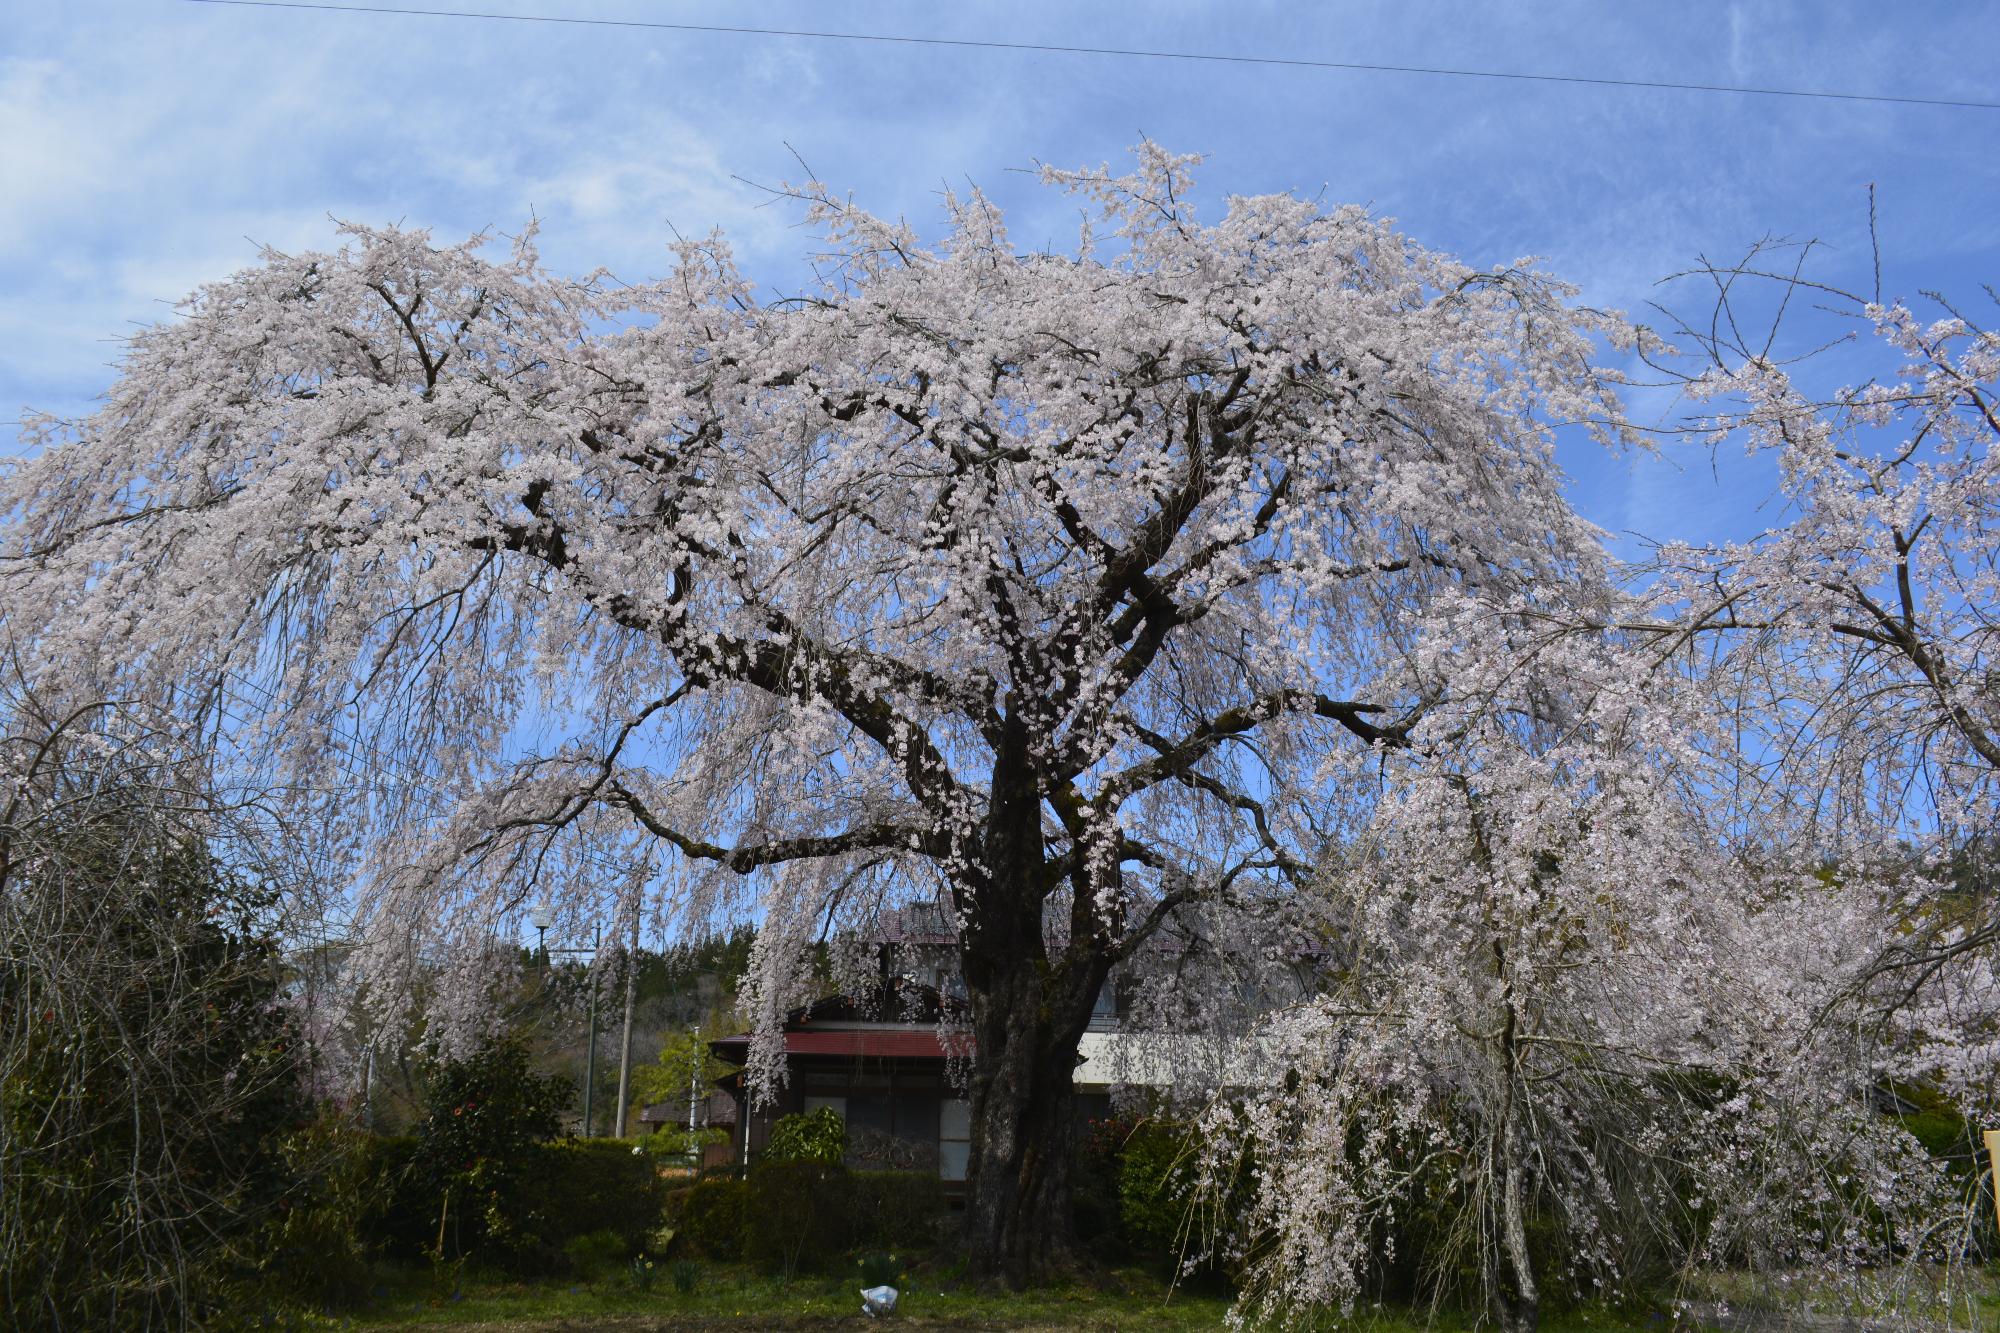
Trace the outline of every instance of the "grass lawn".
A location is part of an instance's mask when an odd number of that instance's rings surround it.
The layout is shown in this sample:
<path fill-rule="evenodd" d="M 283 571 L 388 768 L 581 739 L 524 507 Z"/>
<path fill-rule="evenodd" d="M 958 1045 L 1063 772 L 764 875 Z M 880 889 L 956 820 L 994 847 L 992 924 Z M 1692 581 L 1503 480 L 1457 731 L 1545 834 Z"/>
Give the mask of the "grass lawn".
<path fill-rule="evenodd" d="M 788 1282 L 747 1267 L 706 1263 L 692 1292 L 678 1292 L 664 1263 L 650 1290 L 639 1290 L 623 1275 L 594 1282 L 526 1282 L 468 1275 L 457 1295 L 443 1292 L 427 1273 L 400 1273 L 382 1286 L 368 1307 L 328 1321 L 335 1328 L 415 1328 L 505 1331 L 606 1329 L 619 1330 L 791 1329 L 898 1326 L 913 1329 L 975 1329 L 1208 1330 L 1221 1326 L 1230 1298 L 1213 1292 L 1171 1291 L 1158 1279 L 1142 1272 L 1110 1274 L 1094 1285 L 1059 1286 L 1026 1293 L 989 1293 L 918 1274 L 900 1292 L 896 1313 L 885 1322 L 862 1315 L 858 1280 L 805 1274 Z"/>
<path fill-rule="evenodd" d="M 359 1308 L 312 1323 L 323 1329 L 417 1328 L 458 1333 L 570 1333 L 599 1329 L 627 1333 L 666 1333 L 679 1330 L 868 1328 L 1034 1330 L 1141 1330 L 1158 1333 L 1221 1328 L 1230 1303 L 1228 1295 L 1207 1289 L 1171 1289 L 1155 1274 L 1138 1269 L 1101 1273 L 1092 1280 L 1021 1293 L 982 1292 L 957 1282 L 953 1274 L 914 1274 L 901 1291 L 896 1313 L 884 1321 L 860 1313 L 859 1282 L 845 1276 L 803 1275 L 787 1281 L 743 1265 L 703 1264 L 693 1291 L 676 1291 L 670 1266 L 662 1263 L 650 1290 L 640 1290 L 622 1273 L 594 1281 L 525 1281 L 468 1273 L 455 1293 L 422 1270 L 384 1270 L 373 1300 Z M 1676 1325 L 1661 1312 L 1594 1309 L 1551 1315 L 1542 1320 L 1543 1333 L 1627 1330 L 1666 1333 Z M 1447 1315 L 1431 1322 L 1406 1310 L 1358 1310 L 1353 1319 L 1314 1327 L 1355 1333 L 1461 1333 L 1472 1321 Z M 1686 1293 L 1706 1315 L 1720 1296 L 1732 1314 L 1701 1326 L 1738 1330 L 1790 1325 L 1738 1283 L 1736 1289 Z M 1956 1327 L 1969 1315 L 2000 1330 L 2000 1281 L 1988 1276 L 1970 1308 L 1956 1315 Z M 1816 1302 L 1825 1327 L 1869 1327 L 1868 1314 L 1851 1308 L 1834 1315 L 1825 1302 Z"/>
<path fill-rule="evenodd" d="M 638 1333 L 666 1333 L 670 1330 L 868 1328 L 1034 1330 L 1142 1330 L 1148 1333 L 1175 1333 L 1222 1328 L 1231 1298 L 1213 1290 L 1170 1289 L 1161 1278 L 1139 1269 L 1102 1274 L 1092 1281 L 1020 1293 L 982 1292 L 944 1278 L 913 1277 L 899 1293 L 898 1308 L 886 1321 L 862 1315 L 857 1280 L 805 1274 L 787 1282 L 744 1266 L 705 1264 L 693 1292 L 677 1292 L 665 1264 L 650 1290 L 639 1290 L 623 1275 L 592 1282 L 532 1282 L 469 1275 L 456 1294 L 441 1290 L 428 1273 L 404 1271 L 389 1275 L 368 1306 L 328 1320 L 321 1327 L 348 1329 L 416 1328 L 463 1333 L 549 1333 L 602 1329 Z M 1361 1333 L 1452 1333 L 1471 1324 L 1446 1316 L 1432 1324 L 1401 1311 L 1357 1311 L 1354 1319 L 1324 1326 Z M 1593 1311 L 1545 1318 L 1543 1333 L 1630 1329 L 1664 1333 L 1668 1321 Z"/>

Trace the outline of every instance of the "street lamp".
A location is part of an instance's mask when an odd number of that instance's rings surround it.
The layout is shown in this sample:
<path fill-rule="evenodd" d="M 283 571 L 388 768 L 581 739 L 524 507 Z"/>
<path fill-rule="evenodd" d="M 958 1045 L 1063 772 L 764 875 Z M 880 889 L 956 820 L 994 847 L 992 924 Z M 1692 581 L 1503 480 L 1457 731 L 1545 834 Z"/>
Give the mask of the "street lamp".
<path fill-rule="evenodd" d="M 588 1009 L 588 1026 L 586 1076 L 584 1087 L 583 1121 L 584 1137 L 590 1137 L 593 1129 L 593 1104 L 597 1026 L 597 976 L 593 965 L 590 969 L 590 995 Z M 552 901 L 545 897 L 533 908 L 530 918 L 538 933 L 538 946 L 545 959 L 552 954 L 590 954 L 592 965 L 601 943 L 601 926 L 593 922 L 593 944 L 588 947 L 570 947 L 550 949 L 545 942 L 546 933 L 555 923 Z"/>

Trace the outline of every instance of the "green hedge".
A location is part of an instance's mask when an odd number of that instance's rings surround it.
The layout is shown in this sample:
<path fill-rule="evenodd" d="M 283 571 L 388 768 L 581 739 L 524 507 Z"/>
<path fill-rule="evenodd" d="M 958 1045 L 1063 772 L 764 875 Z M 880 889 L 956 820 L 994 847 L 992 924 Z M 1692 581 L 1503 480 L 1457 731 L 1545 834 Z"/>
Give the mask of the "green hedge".
<path fill-rule="evenodd" d="M 520 1164 L 518 1215 L 511 1219 L 519 1241 L 503 1258 L 507 1266 L 526 1271 L 559 1272 L 569 1266 L 564 1250 L 577 1238 L 604 1231 L 614 1232 L 630 1252 L 641 1248 L 660 1224 L 667 1190 L 650 1157 L 633 1153 L 633 1143 L 619 1140 L 560 1140 L 526 1147 Z M 369 1153 L 370 1204 L 362 1231 L 384 1255 L 406 1260 L 423 1260 L 436 1243 L 440 1202 L 417 1166 L 418 1143 L 412 1137 L 373 1137 Z"/>
<path fill-rule="evenodd" d="M 667 1224 L 675 1230 L 676 1241 L 706 1257 L 722 1261 L 733 1261 L 743 1257 L 751 1191 L 748 1181 L 730 1177 L 712 1177 L 669 1193 L 665 1209 Z"/>
<path fill-rule="evenodd" d="M 934 1175 L 920 1172 L 853 1172 L 848 1177 L 852 1245 L 899 1249 L 924 1248 L 938 1243 L 940 1227 L 947 1208 L 941 1180 Z"/>
<path fill-rule="evenodd" d="M 542 1241 L 560 1251 L 578 1237 L 609 1230 L 616 1233 L 634 1253 L 661 1224 L 667 1189 L 649 1155 L 634 1152 L 635 1143 L 620 1139 L 560 1141 L 536 1146 L 524 1174 L 525 1193 L 542 1219 L 540 1231 Z"/>
<path fill-rule="evenodd" d="M 921 1249 L 937 1243 L 946 1205 L 941 1183 L 934 1175 L 899 1172 L 851 1172 L 834 1164 L 792 1162 L 761 1162 L 746 1179 L 716 1177 L 670 1192 L 665 1208 L 667 1224 L 675 1230 L 676 1242 L 707 1258 L 723 1261 L 746 1259 L 788 1272 L 823 1267 L 835 1257 L 860 1248 Z"/>
<path fill-rule="evenodd" d="M 818 1268 L 853 1245 L 850 1175 L 842 1166 L 818 1161 L 762 1161 L 752 1169 L 745 1232 L 746 1258 L 789 1276 L 802 1270 Z"/>

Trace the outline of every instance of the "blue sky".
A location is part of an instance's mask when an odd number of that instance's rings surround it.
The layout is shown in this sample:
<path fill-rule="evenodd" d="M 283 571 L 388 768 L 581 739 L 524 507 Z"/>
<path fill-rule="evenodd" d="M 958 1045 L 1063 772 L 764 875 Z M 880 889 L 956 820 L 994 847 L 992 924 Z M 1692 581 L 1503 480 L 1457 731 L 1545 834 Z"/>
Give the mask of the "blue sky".
<path fill-rule="evenodd" d="M 430 226 L 443 240 L 541 217 L 545 258 L 555 269 L 653 276 L 665 269 L 667 231 L 725 230 L 766 285 L 789 288 L 807 244 L 791 211 L 735 177 L 770 183 L 801 175 L 791 151 L 868 207 L 932 226 L 941 185 L 975 180 L 1008 207 L 1016 241 L 1066 243 L 1075 214 L 1019 168 L 1115 160 L 1142 132 L 1172 149 L 1206 154 L 1205 195 L 1289 190 L 1372 205 L 1423 243 L 1484 265 L 1536 254 L 1595 303 L 1640 311 L 1661 275 L 1769 234 L 1825 239 L 1824 279 L 1869 285 L 1866 184 L 1877 183 L 1886 293 L 1935 288 L 1977 300 L 1981 281 L 2000 282 L 2000 112 L 1795 99 L 402 16 L 249 9 L 172 0 L 69 0 L 15 6 L 0 37 L 0 419 L 24 406 L 78 413 L 111 381 L 117 336 L 197 285 L 253 261 L 256 241 L 294 250 L 330 244 L 333 217 Z M 672 0 L 480 0 L 479 10 L 1299 57 L 1999 101 L 2000 7 L 1979 4 L 1761 3 L 1458 5 L 1415 3 L 918 4 L 682 3 Z M 1774 521 L 1767 475 L 1728 458 L 1608 458 L 1575 448 L 1562 455 L 1582 512 L 1607 528 L 1658 537 L 1744 535 Z M 1666 394 L 1635 400 L 1649 420 L 1673 409 Z"/>

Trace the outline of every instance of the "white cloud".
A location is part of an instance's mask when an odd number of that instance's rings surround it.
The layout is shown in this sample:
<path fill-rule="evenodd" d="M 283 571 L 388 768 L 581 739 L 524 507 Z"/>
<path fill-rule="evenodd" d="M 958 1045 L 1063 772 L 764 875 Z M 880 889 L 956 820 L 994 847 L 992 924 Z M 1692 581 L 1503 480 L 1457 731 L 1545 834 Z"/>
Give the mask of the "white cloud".
<path fill-rule="evenodd" d="M 798 213 L 734 179 L 797 179 L 794 147 L 828 183 L 874 210 L 934 226 L 939 188 L 975 180 L 1004 205 L 1021 245 L 1066 244 L 1077 221 L 1074 203 L 1042 194 L 1017 167 L 1113 160 L 1141 134 L 1210 156 L 1200 183 L 1212 196 L 1293 188 L 1394 213 L 1419 241 L 1485 263 L 1538 253 L 1596 302 L 1639 309 L 1657 277 L 1701 252 L 1726 253 L 1770 230 L 1836 237 L 1835 273 L 1867 265 L 1864 182 L 1879 181 L 1888 286 L 1975 290 L 2000 236 L 1987 144 L 1990 114 L 1480 80 L 395 16 L 330 14 L 104 0 L 90 6 L 17 6 L 0 82 L 0 404 L 80 405 L 105 385 L 116 336 L 198 283 L 253 261 L 253 239 L 296 250 L 334 240 L 328 216 L 429 226 L 441 239 L 514 228 L 539 213 L 546 262 L 572 273 L 602 264 L 633 281 L 664 270 L 669 223 L 692 235 L 722 225 L 755 278 L 780 289 L 800 281 Z M 746 23 L 1690 81 L 1981 95 L 2000 10 L 1972 4 L 1928 7 L 1922 22 L 1875 8 L 1739 6 L 1692 25 L 1683 11 L 1561 3 L 1526 7 L 1373 0 L 1335 6 L 1111 3 L 1085 8 L 1029 0 L 1001 9 L 885 0 L 835 24 L 807 0 L 768 0 Z M 1592 478 L 1604 523 L 1661 528 L 1690 497 L 1684 478 Z M 519 2 L 523 10 L 703 22 L 713 15 L 677 0 L 595 0 L 589 8 Z"/>

